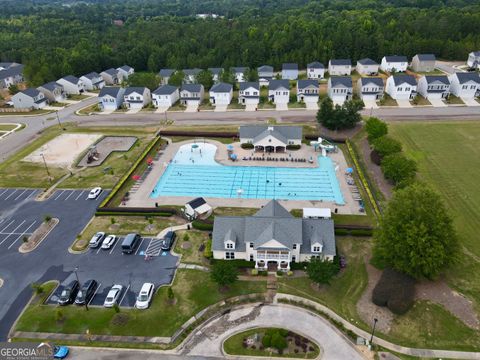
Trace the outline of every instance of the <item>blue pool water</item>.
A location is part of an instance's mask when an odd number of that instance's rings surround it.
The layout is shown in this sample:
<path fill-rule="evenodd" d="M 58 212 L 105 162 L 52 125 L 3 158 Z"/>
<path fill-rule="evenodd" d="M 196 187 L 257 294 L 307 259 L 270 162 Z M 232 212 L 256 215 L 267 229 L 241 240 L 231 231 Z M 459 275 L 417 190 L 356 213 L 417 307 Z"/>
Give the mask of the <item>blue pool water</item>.
<path fill-rule="evenodd" d="M 227 166 L 217 163 L 214 159 L 216 146 L 202 142 L 197 148 L 192 148 L 190 144 L 181 146 L 177 153 L 157 183 L 150 197 L 155 198 L 159 196 L 195 196 L 227 198 L 271 199 L 316 200 L 331 201 L 341 205 L 345 203 L 337 180 L 333 163 L 329 157 L 318 157 L 319 168 L 252 167 L 246 166 Z"/>

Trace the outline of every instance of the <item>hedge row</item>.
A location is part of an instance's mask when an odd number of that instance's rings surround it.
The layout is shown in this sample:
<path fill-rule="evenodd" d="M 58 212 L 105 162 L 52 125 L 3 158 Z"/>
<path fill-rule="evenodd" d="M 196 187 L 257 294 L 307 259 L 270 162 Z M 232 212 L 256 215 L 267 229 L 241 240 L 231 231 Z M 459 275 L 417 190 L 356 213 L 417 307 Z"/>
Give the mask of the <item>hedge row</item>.
<path fill-rule="evenodd" d="M 192 227 L 198 230 L 207 231 L 212 231 L 213 229 L 213 223 L 207 222 L 203 220 L 194 220 L 192 223 Z"/>
<path fill-rule="evenodd" d="M 310 140 L 314 141 L 318 140 L 318 137 L 321 137 L 326 140 L 331 142 L 342 143 L 346 143 L 347 139 L 348 138 L 343 137 L 339 137 L 331 138 L 333 137 L 328 137 L 322 134 L 318 134 L 316 135 L 306 135 L 304 136 L 305 140 Z"/>
<path fill-rule="evenodd" d="M 210 262 L 213 265 L 217 263 L 223 262 L 227 262 L 234 265 L 235 267 L 240 268 L 253 268 L 255 267 L 255 263 L 254 261 L 250 261 L 239 259 L 230 260 L 216 259 L 211 259 Z"/>
<path fill-rule="evenodd" d="M 97 211 L 94 216 L 139 216 L 156 217 L 154 216 L 163 217 L 169 217 L 173 215 L 175 215 L 174 214 L 167 212 L 143 212 L 141 213 L 128 211 L 128 212 L 105 211 L 104 211 Z"/>
<path fill-rule="evenodd" d="M 336 228 L 335 231 L 335 235 L 340 236 L 348 236 L 346 235 L 355 236 L 364 236 L 371 237 L 373 234 L 373 229 L 354 229 Z"/>
<path fill-rule="evenodd" d="M 158 132 L 158 136 L 170 136 L 193 137 L 206 137 L 227 138 L 238 138 L 238 132 L 219 132 L 197 131 L 192 131 L 172 130 L 163 130 Z"/>
<path fill-rule="evenodd" d="M 242 149 L 253 149 L 254 147 L 255 146 L 251 143 L 242 143 L 241 146 Z"/>

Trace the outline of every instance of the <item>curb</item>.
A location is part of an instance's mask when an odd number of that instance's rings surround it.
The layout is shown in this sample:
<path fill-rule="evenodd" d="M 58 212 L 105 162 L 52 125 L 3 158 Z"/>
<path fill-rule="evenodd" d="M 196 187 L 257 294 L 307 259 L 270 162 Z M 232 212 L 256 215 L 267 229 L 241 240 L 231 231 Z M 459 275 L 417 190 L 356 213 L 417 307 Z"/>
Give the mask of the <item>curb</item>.
<path fill-rule="evenodd" d="M 23 254 L 29 253 L 35 250 L 45 239 L 50 233 L 50 232 L 54 230 L 55 228 L 59 223 L 60 222 L 58 218 L 52 218 L 51 220 L 54 222 L 52 227 L 50 228 L 48 232 L 46 232 L 33 248 L 29 250 L 22 250 L 22 246 L 25 244 L 20 245 L 18 249 L 19 252 Z M 38 228 L 37 226 L 37 229 L 31 234 L 33 235 Z M 40 225 L 41 226 L 43 223 Z"/>

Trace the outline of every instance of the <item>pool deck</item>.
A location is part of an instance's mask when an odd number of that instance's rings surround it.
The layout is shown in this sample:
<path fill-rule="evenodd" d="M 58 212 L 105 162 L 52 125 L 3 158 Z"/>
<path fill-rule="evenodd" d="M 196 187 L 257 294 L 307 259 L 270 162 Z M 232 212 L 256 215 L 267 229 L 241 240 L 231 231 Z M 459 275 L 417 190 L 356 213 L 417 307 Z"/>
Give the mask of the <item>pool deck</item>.
<path fill-rule="evenodd" d="M 176 154 L 180 146 L 194 142 L 193 139 L 175 143 L 170 142 L 159 158 L 155 161 L 151 172 L 135 192 L 131 191 L 129 201 L 124 205 L 130 207 L 154 207 L 157 202 L 159 206 L 170 205 L 184 205 L 193 197 L 177 196 L 161 196 L 154 199 L 149 198 L 158 181 L 163 174 L 169 162 Z M 267 155 L 271 157 L 287 157 L 290 152 L 294 158 L 306 158 L 307 162 L 275 161 L 266 161 L 242 160 L 243 156 L 252 156 L 252 150 L 245 150 L 241 148 L 239 143 L 232 144 L 240 160 L 234 161 L 229 160 L 226 145 L 217 141 L 208 139 L 200 140 L 217 146 L 215 160 L 221 164 L 231 166 L 273 166 L 277 167 L 310 168 L 318 166 L 317 160 L 318 152 L 314 152 L 310 146 L 304 144 L 300 150 L 284 153 Z M 358 202 L 353 199 L 353 195 L 344 175 L 348 166 L 340 148 L 337 153 L 327 154 L 339 168 L 336 174 L 345 204 L 341 205 L 330 202 L 315 200 L 278 200 L 288 210 L 310 207 L 329 207 L 333 213 L 336 209 L 339 214 L 364 214 L 359 211 Z M 219 198 L 205 197 L 206 201 L 213 207 L 248 207 L 259 208 L 267 203 L 270 199 Z M 315 163 L 309 163 L 308 160 L 312 155 Z M 254 153 L 257 157 L 263 155 L 260 153 Z"/>

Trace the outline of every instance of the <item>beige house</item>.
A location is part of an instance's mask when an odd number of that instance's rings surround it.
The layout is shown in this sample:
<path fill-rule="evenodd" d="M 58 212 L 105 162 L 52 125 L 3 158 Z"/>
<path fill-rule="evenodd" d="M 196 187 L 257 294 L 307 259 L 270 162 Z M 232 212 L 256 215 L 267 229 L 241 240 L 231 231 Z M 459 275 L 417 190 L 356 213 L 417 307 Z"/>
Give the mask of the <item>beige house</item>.
<path fill-rule="evenodd" d="M 413 57 L 411 64 L 411 67 L 413 71 L 420 72 L 430 72 L 434 71 L 436 62 L 436 58 L 435 55 L 431 54 L 418 54 Z"/>

